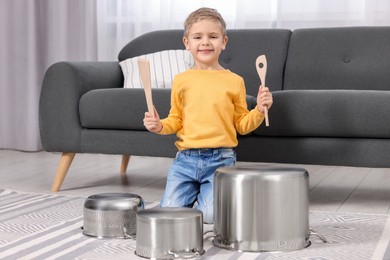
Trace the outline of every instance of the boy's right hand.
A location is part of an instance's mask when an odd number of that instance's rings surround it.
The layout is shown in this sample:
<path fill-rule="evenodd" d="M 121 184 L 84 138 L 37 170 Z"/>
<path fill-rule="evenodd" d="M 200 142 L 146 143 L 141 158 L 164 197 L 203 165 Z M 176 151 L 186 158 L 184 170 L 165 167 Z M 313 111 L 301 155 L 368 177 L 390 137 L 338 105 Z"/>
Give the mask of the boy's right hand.
<path fill-rule="evenodd" d="M 156 133 L 159 133 L 162 129 L 162 124 L 161 124 L 159 116 L 154 106 L 154 116 L 152 113 L 146 112 L 145 111 L 145 116 L 143 120 L 144 125 L 148 131 Z"/>

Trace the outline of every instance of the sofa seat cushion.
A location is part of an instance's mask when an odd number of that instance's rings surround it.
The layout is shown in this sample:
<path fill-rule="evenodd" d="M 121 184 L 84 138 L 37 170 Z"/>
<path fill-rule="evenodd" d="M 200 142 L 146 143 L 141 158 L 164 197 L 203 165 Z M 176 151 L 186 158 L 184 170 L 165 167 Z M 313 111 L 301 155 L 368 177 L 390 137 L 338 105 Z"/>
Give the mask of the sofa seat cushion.
<path fill-rule="evenodd" d="M 390 118 L 390 94 L 388 91 L 350 90 L 287 90 L 273 93 L 274 102 L 272 107 L 269 112 L 270 127 L 267 128 L 262 126 L 254 131 L 255 134 L 263 136 L 304 137 L 322 137 L 375 138 L 390 138 L 390 125 L 387 120 Z"/>
<path fill-rule="evenodd" d="M 81 97 L 79 104 L 80 121 L 83 128 L 103 129 L 134 130 L 146 130 L 143 124 L 144 115 L 147 110 L 144 89 L 140 88 L 118 88 L 116 89 L 102 89 L 89 91 Z M 153 102 L 161 118 L 167 117 L 170 106 L 170 89 L 153 89 Z"/>
<path fill-rule="evenodd" d="M 136 130 L 146 130 L 143 124 L 144 115 L 147 109 L 144 90 L 139 88 L 117 88 L 115 89 L 101 89 L 89 91 L 81 97 L 79 104 L 80 121 L 83 128 L 96 129 Z M 153 89 L 153 102 L 159 114 L 160 118 L 164 118 L 169 114 L 171 89 Z M 248 109 L 253 109 L 256 105 L 256 100 L 254 97 L 247 95 L 247 99 Z"/>

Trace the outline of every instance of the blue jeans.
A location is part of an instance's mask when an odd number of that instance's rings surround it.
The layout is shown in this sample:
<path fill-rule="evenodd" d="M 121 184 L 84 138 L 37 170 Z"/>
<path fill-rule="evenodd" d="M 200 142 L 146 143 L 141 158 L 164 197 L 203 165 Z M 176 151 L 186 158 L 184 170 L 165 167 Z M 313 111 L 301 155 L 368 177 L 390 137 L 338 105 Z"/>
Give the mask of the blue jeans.
<path fill-rule="evenodd" d="M 207 223 L 213 223 L 214 174 L 218 168 L 226 166 L 233 166 L 236 161 L 236 154 L 234 150 L 230 148 L 202 148 L 200 149 L 191 149 L 178 152 L 168 173 L 167 178 L 166 188 L 160 203 L 160 207 L 193 207 L 196 201 L 197 203 L 196 208 L 203 212 L 203 220 Z"/>

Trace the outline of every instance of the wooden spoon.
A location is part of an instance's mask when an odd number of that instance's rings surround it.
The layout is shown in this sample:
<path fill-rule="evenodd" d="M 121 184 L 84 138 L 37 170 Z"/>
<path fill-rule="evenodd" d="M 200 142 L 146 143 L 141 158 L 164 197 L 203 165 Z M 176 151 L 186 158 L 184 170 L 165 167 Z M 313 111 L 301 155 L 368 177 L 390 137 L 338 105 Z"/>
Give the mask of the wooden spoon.
<path fill-rule="evenodd" d="M 139 58 L 137 61 L 141 78 L 142 84 L 144 88 L 145 95 L 148 109 L 149 113 L 151 113 L 154 117 L 154 109 L 152 97 L 151 78 L 149 61 L 148 60 L 143 58 Z"/>
<path fill-rule="evenodd" d="M 260 78 L 261 84 L 260 88 L 261 87 L 265 86 L 265 82 L 267 70 L 267 60 L 265 55 L 260 55 L 256 60 L 256 67 L 258 74 Z M 266 127 L 270 126 L 269 125 L 268 110 L 267 106 L 264 106 L 264 112 Z"/>

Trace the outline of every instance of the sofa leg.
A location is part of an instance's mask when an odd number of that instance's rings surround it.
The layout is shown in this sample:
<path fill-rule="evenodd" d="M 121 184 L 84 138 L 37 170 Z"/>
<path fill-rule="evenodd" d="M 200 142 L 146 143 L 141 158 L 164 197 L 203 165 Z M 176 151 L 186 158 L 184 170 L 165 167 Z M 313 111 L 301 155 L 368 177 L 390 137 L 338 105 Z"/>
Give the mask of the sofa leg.
<path fill-rule="evenodd" d="M 122 158 L 121 166 L 120 171 L 122 173 L 126 173 L 126 172 L 130 158 L 130 155 L 123 155 Z"/>
<path fill-rule="evenodd" d="M 62 153 L 59 164 L 56 174 L 51 190 L 53 192 L 58 192 L 60 189 L 66 175 L 75 156 L 75 153 Z"/>

